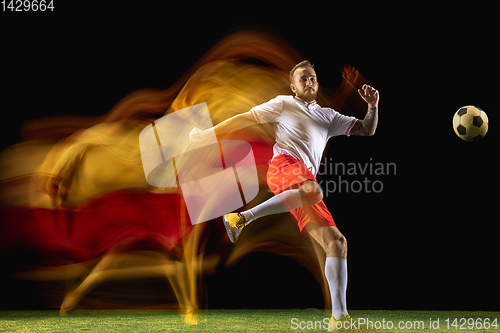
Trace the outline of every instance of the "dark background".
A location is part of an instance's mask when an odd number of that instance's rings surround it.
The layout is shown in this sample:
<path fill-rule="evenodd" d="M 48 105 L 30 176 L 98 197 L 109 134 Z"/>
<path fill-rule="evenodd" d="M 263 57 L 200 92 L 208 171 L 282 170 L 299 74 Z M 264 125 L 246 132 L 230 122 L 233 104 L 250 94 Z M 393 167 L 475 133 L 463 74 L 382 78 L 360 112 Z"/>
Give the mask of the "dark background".
<path fill-rule="evenodd" d="M 103 115 L 127 94 L 141 88 L 168 88 L 221 38 L 241 29 L 256 29 L 277 35 L 314 63 L 322 86 L 334 91 L 341 82 L 340 68 L 347 63 L 357 68 L 382 96 L 379 127 L 375 136 L 368 138 L 335 138 L 330 143 L 327 156 L 338 162 L 366 162 L 397 163 L 397 174 L 370 178 L 383 181 L 384 191 L 378 194 L 345 193 L 328 196 L 325 201 L 349 243 L 350 282 L 349 303 L 352 309 L 430 309 L 499 310 L 497 277 L 498 265 L 496 202 L 498 179 L 495 164 L 498 148 L 498 35 L 498 28 L 490 15 L 494 8 L 445 8 L 405 5 L 382 7 L 375 3 L 346 5 L 320 3 L 288 4 L 272 8 L 251 2 L 212 6 L 194 4 L 187 6 L 141 2 L 112 4 L 55 1 L 55 12 L 35 13 L 1 13 L 2 148 L 18 142 L 20 125 L 26 120 L 49 115 Z M 489 132 L 483 140 L 473 143 L 464 142 L 455 135 L 451 125 L 453 114 L 463 105 L 477 105 L 487 112 L 490 123 Z M 293 263 L 258 254 L 247 259 L 247 272 L 287 271 L 294 273 Z M 267 290 L 262 275 L 255 273 L 253 278 L 261 283 L 261 290 Z M 301 292 L 303 304 L 311 306 L 307 293 Z M 224 299 L 222 294 L 215 306 L 228 306 Z M 316 297 L 313 306 L 322 306 Z"/>

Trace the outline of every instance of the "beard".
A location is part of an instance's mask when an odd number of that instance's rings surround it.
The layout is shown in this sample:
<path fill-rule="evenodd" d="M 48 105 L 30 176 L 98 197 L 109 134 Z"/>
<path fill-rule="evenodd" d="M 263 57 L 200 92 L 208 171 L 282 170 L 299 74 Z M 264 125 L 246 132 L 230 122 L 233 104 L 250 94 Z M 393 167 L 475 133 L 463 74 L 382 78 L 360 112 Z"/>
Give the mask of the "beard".
<path fill-rule="evenodd" d="M 317 90 L 316 90 L 313 88 L 305 88 L 304 90 L 300 91 L 297 90 L 297 97 L 298 97 L 305 101 L 309 103 L 315 100 L 317 95 Z"/>

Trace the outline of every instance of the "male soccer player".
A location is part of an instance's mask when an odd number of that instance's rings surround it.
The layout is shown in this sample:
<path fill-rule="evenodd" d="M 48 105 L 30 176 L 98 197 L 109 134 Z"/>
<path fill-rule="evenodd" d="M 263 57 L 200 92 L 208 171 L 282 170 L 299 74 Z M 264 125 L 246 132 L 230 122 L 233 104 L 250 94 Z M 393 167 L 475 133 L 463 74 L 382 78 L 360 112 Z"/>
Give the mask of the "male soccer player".
<path fill-rule="evenodd" d="M 351 135 L 370 136 L 374 134 L 378 123 L 378 110 L 379 92 L 371 86 L 365 84 L 358 91 L 361 97 L 368 105 L 368 110 L 363 120 L 343 115 L 330 108 L 322 108 L 315 101 L 319 86 L 316 73 L 311 63 L 306 60 L 294 66 L 290 73 L 290 87 L 295 96 L 281 95 L 242 114 L 237 115 L 220 123 L 214 127 L 215 135 L 222 135 L 253 124 L 272 123 L 276 134 L 276 142 L 273 148 L 274 155 L 268 170 L 267 184 L 276 196 L 246 211 L 226 214 L 223 218 L 230 240 L 235 242 L 244 227 L 253 221 L 263 216 L 290 211 L 297 221 L 302 234 L 310 236 L 319 243 L 326 253 L 325 274 L 330 290 L 332 305 L 332 317 L 330 321 L 330 327 L 335 329 L 337 320 L 342 322 L 350 320 L 346 305 L 347 273 L 347 244 L 346 239 L 336 226 L 331 215 L 323 201 L 323 193 L 315 178 L 319 168 L 322 155 L 329 138 L 339 135 Z M 195 128 L 191 133 L 191 138 L 196 141 L 201 140 L 204 132 Z"/>

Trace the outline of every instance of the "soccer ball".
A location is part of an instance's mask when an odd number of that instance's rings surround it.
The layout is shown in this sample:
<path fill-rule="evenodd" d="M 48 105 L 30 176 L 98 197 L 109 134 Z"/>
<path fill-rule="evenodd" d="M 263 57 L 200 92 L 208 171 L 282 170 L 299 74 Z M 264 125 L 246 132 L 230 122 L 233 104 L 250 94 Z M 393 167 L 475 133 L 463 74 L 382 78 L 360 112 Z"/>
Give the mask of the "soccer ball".
<path fill-rule="evenodd" d="M 453 126 L 454 130 L 458 137 L 466 141 L 476 141 L 484 137 L 488 130 L 488 118 L 486 114 L 483 110 L 478 107 L 469 105 L 461 108 L 455 113 L 453 120 Z"/>

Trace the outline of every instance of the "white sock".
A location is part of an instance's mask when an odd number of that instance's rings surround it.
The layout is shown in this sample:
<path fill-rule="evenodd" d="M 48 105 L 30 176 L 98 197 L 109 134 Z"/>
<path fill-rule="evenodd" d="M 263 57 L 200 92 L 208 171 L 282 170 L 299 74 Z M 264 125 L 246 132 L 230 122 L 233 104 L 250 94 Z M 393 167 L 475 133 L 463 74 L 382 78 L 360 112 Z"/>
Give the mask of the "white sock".
<path fill-rule="evenodd" d="M 258 218 L 269 215 L 287 212 L 302 206 L 302 200 L 300 194 L 299 189 L 291 189 L 293 190 L 288 190 L 281 193 L 248 210 L 241 213 L 246 219 L 249 223 Z"/>
<path fill-rule="evenodd" d="M 325 265 L 325 276 L 328 282 L 330 290 L 332 306 L 332 315 L 337 320 L 338 320 L 347 315 L 348 315 L 346 301 L 347 279 L 347 259 L 338 257 L 327 257 Z"/>

